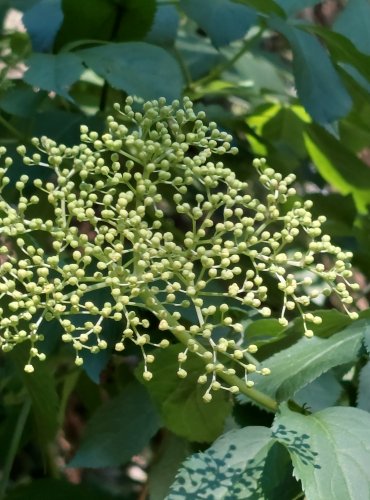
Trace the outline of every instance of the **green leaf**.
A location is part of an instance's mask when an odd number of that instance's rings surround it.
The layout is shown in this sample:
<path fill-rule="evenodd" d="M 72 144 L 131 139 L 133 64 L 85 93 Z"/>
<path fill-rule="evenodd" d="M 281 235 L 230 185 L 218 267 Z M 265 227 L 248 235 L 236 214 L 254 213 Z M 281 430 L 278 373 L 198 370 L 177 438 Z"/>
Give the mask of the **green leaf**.
<path fill-rule="evenodd" d="M 151 28 L 155 14 L 156 6 L 155 0 L 80 0 L 77 2 L 74 0 L 63 0 L 62 4 L 64 15 L 64 20 L 56 40 L 56 47 L 58 50 L 68 44 L 77 44 L 81 41 L 87 40 L 112 41 L 118 41 L 141 40 Z"/>
<path fill-rule="evenodd" d="M 43 448 L 54 438 L 58 428 L 58 410 L 59 402 L 54 377 L 47 364 L 39 362 L 35 367 L 35 371 L 31 374 L 24 373 L 24 366 L 28 363 L 29 350 L 26 345 L 20 345 L 9 354 L 16 366 L 20 377 L 29 395 L 32 402 L 32 413 L 37 439 Z"/>
<path fill-rule="evenodd" d="M 63 14 L 61 6 L 61 0 L 41 0 L 25 12 L 22 18 L 22 21 L 26 28 L 32 42 L 33 51 L 38 52 L 51 51 L 55 37 L 63 21 Z"/>
<path fill-rule="evenodd" d="M 190 447 L 187 441 L 172 434 L 167 432 L 164 436 L 164 439 L 158 452 L 157 458 L 150 468 L 149 481 L 150 500 L 163 500 L 168 493 L 169 489 L 175 478 L 177 471 L 181 464 L 190 453 Z"/>
<path fill-rule="evenodd" d="M 352 194 L 358 210 L 362 212 L 367 212 L 366 206 L 370 201 L 370 172 L 367 166 L 341 142 L 320 126 L 311 123 L 306 129 L 305 135 L 305 142 L 307 150 L 316 167 L 324 179 L 333 186 L 337 188 L 342 194 Z"/>
<path fill-rule="evenodd" d="M 320 3 L 320 0 L 276 0 L 276 3 L 280 5 L 289 16 L 304 9 L 305 8 L 316 5 L 316 4 Z"/>
<path fill-rule="evenodd" d="M 357 49 L 366 54 L 370 54 L 370 4 L 368 0 L 351 0 L 337 17 L 333 26 L 334 31 L 340 33 L 349 39 L 357 48 Z"/>
<path fill-rule="evenodd" d="M 161 424 L 158 414 L 153 406 L 145 388 L 137 382 L 132 382 L 126 386 L 120 394 L 106 403 L 96 411 L 87 425 L 84 438 L 76 454 L 68 466 L 73 467 L 87 467 L 92 468 L 116 466 L 126 463 L 134 455 L 140 452 L 158 430 Z"/>
<path fill-rule="evenodd" d="M 267 454 L 274 442 L 272 438 L 270 429 L 263 427 L 252 426 L 245 428 L 228 432 L 219 438 L 206 452 L 194 454 L 185 462 L 177 475 L 176 479 L 170 490 L 167 500 L 192 500 L 196 498 L 209 498 L 207 494 L 218 500 L 229 499 L 265 498 L 257 495 L 261 493 L 261 484 L 260 480 Z"/>
<path fill-rule="evenodd" d="M 68 92 L 72 84 L 78 80 L 84 70 L 81 59 L 75 53 L 61 53 L 56 55 L 50 54 L 33 54 L 26 61 L 28 68 L 24 76 L 24 81 L 31 85 L 39 88 L 43 90 L 52 91 L 56 92 L 57 94 L 71 100 Z"/>
<path fill-rule="evenodd" d="M 261 319 L 253 321 L 248 325 L 245 331 L 245 335 L 249 343 L 255 344 L 258 346 L 280 339 L 283 333 L 285 328 L 281 326 L 278 320 L 270 318 L 268 319 Z"/>
<path fill-rule="evenodd" d="M 297 495 L 302 491 L 300 485 L 293 476 L 293 469 L 290 456 L 285 446 L 276 441 L 272 446 L 268 452 L 264 466 L 261 480 L 262 490 L 264 495 L 262 499 L 271 500 L 291 500 L 300 496 Z"/>
<path fill-rule="evenodd" d="M 318 124 L 331 122 L 347 114 L 352 106 L 351 98 L 341 81 L 327 53 L 318 40 L 313 36 L 303 32 L 296 26 L 277 18 L 267 20 L 270 28 L 280 32 L 290 43 L 293 53 L 293 68 L 298 96 L 308 112 Z"/>
<path fill-rule="evenodd" d="M 27 85 L 18 85 L 3 93 L 0 99 L 0 108 L 10 114 L 26 118 L 35 114 L 38 110 L 39 106 L 46 96 L 46 92 L 36 92 Z"/>
<path fill-rule="evenodd" d="M 180 69 L 174 58 L 162 48 L 142 42 L 108 44 L 76 52 L 90 68 L 107 80 L 109 84 L 116 88 L 141 97 L 145 99 L 151 99 L 163 96 L 170 100 L 177 98 L 181 95 L 182 87 L 182 77 Z"/>
<path fill-rule="evenodd" d="M 180 4 L 185 13 L 199 25 L 207 34 L 216 47 L 226 45 L 233 41 L 243 37 L 248 30 L 257 20 L 256 12 L 243 5 L 239 5 L 231 0 L 203 0 L 200 2 L 197 0 L 181 0 Z M 222 23 L 219 22 L 222 18 Z"/>
<path fill-rule="evenodd" d="M 352 65 L 355 69 L 369 81 L 370 81 L 370 69 L 369 65 L 370 61 L 370 57 L 364 54 L 357 49 L 350 39 L 339 33 L 334 32 L 326 28 L 312 24 L 308 25 L 300 24 L 296 27 L 310 33 L 317 34 L 325 43 L 329 51 L 332 58 L 336 61 Z"/>
<path fill-rule="evenodd" d="M 278 4 L 278 3 L 272 0 L 231 0 L 235 3 L 242 4 L 256 10 L 258 13 L 268 15 L 268 16 L 272 15 L 276 15 L 285 18 L 286 16 L 284 11 Z"/>
<path fill-rule="evenodd" d="M 155 14 L 155 18 L 150 30 L 147 34 L 144 40 L 149 43 L 166 46 L 171 46 L 174 44 L 176 37 L 180 18 L 179 13 L 175 6 L 171 5 L 159 5 Z"/>
<path fill-rule="evenodd" d="M 370 413 L 370 361 L 368 361 L 365 366 L 361 369 L 359 377 L 358 393 L 357 398 L 357 407 Z"/>
<path fill-rule="evenodd" d="M 177 376 L 178 365 L 177 356 L 184 348 L 180 345 L 174 345 L 162 350 L 155 352 L 155 363 L 150 367 L 154 377 L 146 387 L 158 407 L 164 422 L 168 429 L 178 435 L 186 438 L 191 441 L 206 442 L 211 442 L 221 434 L 225 420 L 231 411 L 231 403 L 225 395 L 224 391 L 212 392 L 213 400 L 206 405 L 202 397 L 207 388 L 197 383 L 198 376 L 204 372 L 204 363 L 195 354 L 189 354 L 188 359 L 183 366 L 188 373 L 187 378 L 181 379 Z M 138 368 L 138 375 L 141 379 L 142 369 Z"/>
<path fill-rule="evenodd" d="M 294 395 L 294 401 L 299 404 L 307 406 L 311 411 L 315 412 L 335 405 L 337 402 L 342 391 L 342 387 L 331 370 L 320 376 L 309 384 L 307 385 Z"/>
<path fill-rule="evenodd" d="M 319 500 L 338 499 L 349 500 L 368 499 L 370 490 L 370 476 L 368 468 L 370 461 L 370 415 L 362 410 L 346 407 L 335 407 L 326 409 L 313 415 L 307 416 L 285 410 L 276 419 L 274 426 L 274 434 L 280 442 L 285 444 L 291 456 L 293 464 L 295 477 L 301 481 L 307 500 Z"/>
<path fill-rule="evenodd" d="M 34 480 L 30 483 L 11 490 L 6 496 L 7 500 L 44 500 L 48 499 L 59 500 L 64 500 L 68 499 L 73 500 L 112 500 L 116 497 L 113 497 L 107 493 L 102 491 L 97 487 L 88 486 L 83 484 L 72 484 L 68 482 L 56 479 L 37 479 L 39 480 Z"/>
<path fill-rule="evenodd" d="M 327 339 L 323 339 L 316 337 L 309 339 L 303 338 L 292 346 L 265 360 L 263 364 L 271 370 L 271 375 L 266 377 L 254 376 L 255 388 L 273 397 L 279 401 L 284 401 L 292 397 L 299 390 L 333 367 L 350 362 L 355 361 L 362 343 L 365 332 L 370 330 L 370 322 L 366 320 L 359 320 L 343 330 Z"/>

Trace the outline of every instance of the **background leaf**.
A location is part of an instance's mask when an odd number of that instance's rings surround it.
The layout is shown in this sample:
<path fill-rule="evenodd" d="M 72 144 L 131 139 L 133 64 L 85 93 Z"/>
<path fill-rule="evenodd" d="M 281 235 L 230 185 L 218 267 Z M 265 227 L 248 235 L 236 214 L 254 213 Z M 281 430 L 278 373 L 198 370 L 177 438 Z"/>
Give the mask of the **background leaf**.
<path fill-rule="evenodd" d="M 257 20 L 256 12 L 249 8 L 243 5 L 239 5 L 230 0 L 203 0 L 200 2 L 197 0 L 181 0 L 180 4 L 185 13 L 199 25 L 207 34 L 210 38 L 213 44 L 217 47 L 225 45 L 244 36 L 248 30 Z"/>
<path fill-rule="evenodd" d="M 69 465 L 71 467 L 88 467 L 93 468 L 115 466 L 124 464 L 135 454 L 140 452 L 158 430 L 161 424 L 158 414 L 153 406 L 144 386 L 135 381 L 126 386 L 120 394 L 99 408 L 93 415 L 87 425 L 85 435 L 80 447 Z"/>
<path fill-rule="evenodd" d="M 32 402 L 32 414 L 38 442 L 44 447 L 54 438 L 58 428 L 58 410 L 59 402 L 54 377 L 46 363 L 37 363 L 34 373 L 30 374 L 24 372 L 24 367 L 28 360 L 29 352 L 24 344 L 11 352 L 11 357 L 17 368 L 19 374 Z"/>
<path fill-rule="evenodd" d="M 114 497 L 96 487 L 89 486 L 81 484 L 73 484 L 57 479 L 38 479 L 27 485 L 21 486 L 10 491 L 6 498 L 9 500 L 46 500 L 52 498 L 55 500 L 66 500 L 67 498 L 71 500 L 113 500 Z"/>
<path fill-rule="evenodd" d="M 178 365 L 177 356 L 184 348 L 180 345 L 174 345 L 155 353 L 155 362 L 152 366 L 153 378 L 147 386 L 149 392 L 158 407 L 164 422 L 168 429 L 178 435 L 186 438 L 191 441 L 210 442 L 217 438 L 222 432 L 226 417 L 231 411 L 231 402 L 227 400 L 227 396 L 222 391 L 212 392 L 213 400 L 206 405 L 202 397 L 206 390 L 205 386 L 196 383 L 200 374 L 204 373 L 204 363 L 194 355 L 189 355 L 188 359 L 184 365 L 184 369 L 189 373 L 185 379 L 180 379 L 177 375 Z M 137 372 L 140 379 L 142 371 L 139 367 Z"/>
<path fill-rule="evenodd" d="M 298 96 L 308 112 L 318 124 L 331 122 L 347 114 L 350 110 L 352 103 L 351 98 L 341 81 L 326 51 L 315 37 L 303 32 L 297 27 L 277 18 L 269 19 L 270 28 L 280 32 L 289 42 L 293 52 L 293 68 Z"/>
<path fill-rule="evenodd" d="M 55 37 L 63 21 L 63 14 L 61 6 L 61 0 L 41 0 L 25 12 L 22 18 L 22 20 L 32 41 L 32 47 L 35 52 L 41 52 L 48 51 L 52 49 Z"/>
<path fill-rule="evenodd" d="M 331 182 L 342 194 L 346 194 L 351 193 L 356 203 L 358 210 L 362 212 L 367 210 L 366 206 L 370 201 L 370 172 L 364 163 L 346 148 L 344 144 L 318 125 L 312 124 L 306 127 L 305 138 L 306 148 L 316 167 L 324 179 Z"/>
<path fill-rule="evenodd" d="M 370 3 L 366 0 L 351 0 L 340 13 L 336 19 L 333 26 L 334 31 L 338 32 L 348 38 L 357 48 L 359 50 L 366 54 L 370 54 Z"/>
<path fill-rule="evenodd" d="M 71 100 L 68 92 L 72 84 L 78 80 L 84 70 L 81 59 L 73 53 L 62 53 L 57 55 L 47 54 L 33 54 L 27 61 L 28 69 L 24 76 L 24 80 L 31 85 L 39 88 L 43 90 L 52 91 L 56 92 L 57 94 Z"/>
<path fill-rule="evenodd" d="M 298 391 L 294 396 L 294 401 L 299 404 L 307 406 L 309 410 L 315 412 L 326 408 L 330 406 L 334 406 L 337 402 L 342 391 L 342 386 L 337 380 L 333 372 L 329 371 L 324 373 L 319 377 Z"/>
<path fill-rule="evenodd" d="M 142 42 L 109 44 L 80 51 L 77 53 L 87 65 L 109 82 L 113 87 L 123 90 L 130 94 L 136 95 L 146 99 L 165 97 L 171 100 L 179 97 L 182 89 L 182 76 L 178 65 L 174 58 L 162 48 Z"/>

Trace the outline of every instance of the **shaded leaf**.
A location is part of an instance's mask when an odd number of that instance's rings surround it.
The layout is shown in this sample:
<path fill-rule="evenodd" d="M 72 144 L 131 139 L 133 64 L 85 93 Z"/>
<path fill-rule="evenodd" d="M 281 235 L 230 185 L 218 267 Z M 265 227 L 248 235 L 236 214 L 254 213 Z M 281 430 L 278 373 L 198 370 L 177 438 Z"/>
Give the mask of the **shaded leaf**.
<path fill-rule="evenodd" d="M 291 456 L 293 464 L 295 477 L 301 481 L 307 500 L 325 500 L 332 499 L 365 500 L 370 498 L 370 476 L 367 466 L 370 462 L 370 415 L 362 410 L 346 407 L 332 407 L 309 416 L 304 416 L 300 414 L 283 409 L 282 413 L 277 417 L 273 427 L 275 437 L 285 444 Z"/>
<path fill-rule="evenodd" d="M 290 42 L 293 53 L 293 68 L 298 96 L 308 112 L 318 124 L 331 122 L 347 114 L 352 106 L 351 98 L 341 81 L 326 51 L 315 37 L 302 31 L 296 26 L 277 18 L 268 19 L 269 27 L 279 32 Z"/>
<path fill-rule="evenodd" d="M 211 442 L 221 434 L 226 417 L 231 411 L 231 405 L 223 391 L 213 392 L 213 400 L 206 405 L 202 397 L 207 388 L 197 383 L 198 376 L 204 372 L 204 363 L 196 356 L 190 354 L 183 366 L 188 373 L 187 378 L 181 379 L 177 376 L 178 365 L 177 356 L 184 348 L 180 345 L 174 345 L 155 353 L 155 363 L 150 367 L 154 377 L 146 387 L 158 407 L 165 424 L 172 432 L 191 441 L 206 442 Z M 138 368 L 138 375 L 141 379 L 142 369 Z"/>
<path fill-rule="evenodd" d="M 29 374 L 24 372 L 24 367 L 28 361 L 29 353 L 26 345 L 20 345 L 9 354 L 16 366 L 19 374 L 32 402 L 32 410 L 33 418 L 37 439 L 44 448 L 54 437 L 58 428 L 58 410 L 59 402 L 54 377 L 48 366 L 44 363 L 37 363 L 34 373 Z"/>
<path fill-rule="evenodd" d="M 154 44 L 168 46 L 174 44 L 176 37 L 180 19 L 178 11 L 174 5 L 159 5 L 157 9 L 153 23 L 150 30 L 147 34 L 144 41 Z"/>
<path fill-rule="evenodd" d="M 160 47 L 141 42 L 109 44 L 80 51 L 77 53 L 87 65 L 109 82 L 109 84 L 118 89 L 124 90 L 128 93 L 139 96 L 145 99 L 151 99 L 163 96 L 170 100 L 177 98 L 181 95 L 182 85 L 182 77 L 180 69 L 176 61 L 170 54 Z"/>
<path fill-rule="evenodd" d="M 268 15 L 277 15 L 281 17 L 286 17 L 284 11 L 278 4 L 278 3 L 272 0 L 231 0 L 235 3 L 243 4 L 244 5 L 256 10 L 258 13 Z"/>
<path fill-rule="evenodd" d="M 197 0 L 181 0 L 180 4 L 185 13 L 199 25 L 207 34 L 210 38 L 213 44 L 217 47 L 228 44 L 233 41 L 243 37 L 248 30 L 257 20 L 256 12 L 243 5 L 239 5 L 231 0 L 203 0 L 200 2 Z"/>
<path fill-rule="evenodd" d="M 158 430 L 161 424 L 158 414 L 153 406 L 145 388 L 137 382 L 132 382 L 126 386 L 120 394 L 99 408 L 88 422 L 84 438 L 75 456 L 68 465 L 72 467 L 88 467 L 93 468 L 115 466 L 124 464 L 135 454 L 140 452 Z"/>
<path fill-rule="evenodd" d="M 4 93 L 0 99 L 0 108 L 10 114 L 22 117 L 29 117 L 36 113 L 41 103 L 46 97 L 46 92 L 36 92 L 28 86 L 17 85 L 16 87 L 13 87 Z"/>
<path fill-rule="evenodd" d="M 150 29 L 153 22 L 156 6 L 155 0 L 119 0 L 115 1 L 107 0 L 80 0 L 77 2 L 74 0 L 63 0 L 62 3 L 64 15 L 64 20 L 56 40 L 56 48 L 59 49 L 68 44 L 85 40 L 116 41 L 141 40 Z"/>
<path fill-rule="evenodd" d="M 365 366 L 361 369 L 359 377 L 358 393 L 357 398 L 357 407 L 370 413 L 370 362 L 368 361 Z"/>
<path fill-rule="evenodd" d="M 37 479 L 39 480 L 34 480 L 29 484 L 21 486 L 11 490 L 7 495 L 7 500 L 45 500 L 49 499 L 58 500 L 64 500 L 68 499 L 73 500 L 113 500 L 114 497 L 96 487 L 80 484 L 76 485 L 62 480 L 54 479 Z"/>
<path fill-rule="evenodd" d="M 167 432 L 164 437 L 164 439 L 158 452 L 157 459 L 150 468 L 149 481 L 150 500 L 163 500 L 168 493 L 169 489 L 175 478 L 177 471 L 181 464 L 190 453 L 190 447 L 187 441 L 172 434 Z"/>
<path fill-rule="evenodd" d="M 332 372 L 328 371 L 320 376 L 302 389 L 297 392 L 294 396 L 294 401 L 299 404 L 307 406 L 311 411 L 315 412 L 326 408 L 332 406 L 337 402 L 342 391 L 342 387 Z"/>
<path fill-rule="evenodd" d="M 336 61 L 349 64 L 354 68 L 370 82 L 370 66 L 369 68 L 370 57 L 359 51 L 351 41 L 350 37 L 347 38 L 339 33 L 334 32 L 326 28 L 312 24 L 306 25 L 298 24 L 297 28 L 301 29 L 310 33 L 317 34 L 325 43 L 329 51 L 332 58 Z"/>
<path fill-rule="evenodd" d="M 370 54 L 370 4 L 368 0 L 351 0 L 341 12 L 335 20 L 333 27 L 334 31 L 340 33 L 350 40 L 357 48 L 359 50 L 366 54 Z"/>
<path fill-rule="evenodd" d="M 63 14 L 61 6 L 61 0 L 42 0 L 24 12 L 22 20 L 32 41 L 32 47 L 35 52 L 43 52 L 49 51 L 53 48 L 54 39 L 63 21 Z"/>
<path fill-rule="evenodd" d="M 272 445 L 267 454 L 261 479 L 262 488 L 264 495 L 263 499 L 270 500 L 291 500 L 297 497 L 301 490 L 300 485 L 293 476 L 293 469 L 290 456 L 286 448 L 278 442 L 277 442 Z"/>
<path fill-rule="evenodd" d="M 24 76 L 24 80 L 31 85 L 39 88 L 43 90 L 52 91 L 56 92 L 57 94 L 71 100 L 68 92 L 72 84 L 79 79 L 84 69 L 81 59 L 73 53 L 61 53 L 56 55 L 50 54 L 34 54 L 29 57 L 26 62 L 28 69 Z"/>
<path fill-rule="evenodd" d="M 366 206 L 370 201 L 370 172 L 366 165 L 343 144 L 323 128 L 315 124 L 311 124 L 306 128 L 305 137 L 305 142 L 307 150 L 317 169 L 325 180 L 335 187 L 343 194 L 352 193 L 358 210 L 362 212 L 366 212 Z"/>
<path fill-rule="evenodd" d="M 288 15 L 291 15 L 302 10 L 303 9 L 308 7 L 313 6 L 320 2 L 320 0 L 276 0 L 276 3 L 281 6 Z"/>
<path fill-rule="evenodd" d="M 272 438 L 270 428 L 249 426 L 243 429 L 230 431 L 219 438 L 206 452 L 195 454 L 185 461 L 177 476 L 175 481 L 166 500 L 191 500 L 195 498 L 206 498 L 210 494 L 218 500 L 229 499 L 265 498 L 257 495 L 262 493 L 260 480 L 267 454 L 274 442 Z"/>

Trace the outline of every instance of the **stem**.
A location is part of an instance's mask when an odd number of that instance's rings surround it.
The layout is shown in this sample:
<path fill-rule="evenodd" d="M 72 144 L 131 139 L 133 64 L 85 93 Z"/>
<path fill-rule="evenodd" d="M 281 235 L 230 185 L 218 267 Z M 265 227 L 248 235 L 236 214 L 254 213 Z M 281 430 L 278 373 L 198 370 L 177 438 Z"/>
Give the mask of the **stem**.
<path fill-rule="evenodd" d="M 236 52 L 232 58 L 218 65 L 206 76 L 196 81 L 192 84 L 192 88 L 194 89 L 200 86 L 206 85 L 216 79 L 226 70 L 234 65 L 236 61 L 242 57 L 251 47 L 261 36 L 264 30 L 264 27 L 261 27 L 254 36 L 244 41 L 240 49 Z"/>
<path fill-rule="evenodd" d="M 194 338 L 189 332 L 185 331 L 179 332 L 173 331 L 178 325 L 178 323 L 154 297 L 148 289 L 142 293 L 142 298 L 150 304 L 150 309 L 158 318 L 166 311 L 166 320 L 171 328 L 171 332 L 181 343 L 187 347 L 189 340 L 195 341 L 198 346 L 198 353 L 203 354 L 208 351 L 198 342 Z M 231 386 L 235 385 L 239 388 L 240 392 L 268 410 L 274 412 L 276 412 L 278 408 L 278 403 L 269 396 L 255 389 L 247 387 L 244 381 L 236 375 L 232 375 L 221 372 L 217 375 Z"/>
<path fill-rule="evenodd" d="M 9 123 L 4 117 L 0 115 L 0 124 L 5 128 L 14 136 L 19 140 L 22 141 L 24 141 L 24 137 L 20 134 L 18 130 Z"/>
<path fill-rule="evenodd" d="M 18 418 L 14 432 L 8 452 L 6 458 L 0 482 L 0 500 L 4 499 L 9 480 L 10 475 L 17 452 L 18 448 L 22 435 L 31 407 L 31 401 L 28 397 L 24 402 L 20 412 Z"/>

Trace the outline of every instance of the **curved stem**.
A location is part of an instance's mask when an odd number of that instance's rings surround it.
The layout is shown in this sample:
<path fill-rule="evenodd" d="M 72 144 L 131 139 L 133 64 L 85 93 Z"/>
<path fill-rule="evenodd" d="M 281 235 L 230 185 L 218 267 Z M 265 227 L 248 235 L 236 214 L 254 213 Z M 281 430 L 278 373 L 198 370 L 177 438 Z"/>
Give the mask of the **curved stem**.
<path fill-rule="evenodd" d="M 255 389 L 247 387 L 244 381 L 236 375 L 232 375 L 221 372 L 217 374 L 217 375 L 231 386 L 237 386 L 241 392 L 250 399 L 272 412 L 276 412 L 278 408 L 278 403 L 271 397 Z M 168 314 L 164 307 L 159 303 L 149 290 L 145 290 L 142 295 L 142 298 L 150 304 L 150 310 L 159 318 L 165 311 L 166 313 L 166 320 L 170 326 L 174 329 L 178 326 L 178 321 Z M 197 352 L 201 354 L 205 354 L 206 350 L 199 342 L 198 343 L 190 333 L 186 331 L 178 332 L 171 330 L 171 332 L 181 343 L 187 347 L 189 340 L 197 343 L 198 347 Z"/>
<path fill-rule="evenodd" d="M 234 55 L 234 56 L 222 63 L 214 67 L 212 71 L 207 75 L 194 82 L 191 86 L 195 90 L 197 87 L 206 85 L 216 79 L 226 70 L 230 68 L 234 65 L 236 61 L 242 57 L 261 36 L 265 28 L 261 27 L 256 34 L 249 38 L 245 40 L 240 48 Z"/>
<path fill-rule="evenodd" d="M 0 500 L 4 499 L 10 476 L 11 471 L 17 452 L 18 448 L 23 432 L 31 407 L 31 401 L 28 397 L 24 402 L 18 417 L 15 428 L 12 438 L 10 446 L 7 454 L 0 482 Z"/>

